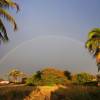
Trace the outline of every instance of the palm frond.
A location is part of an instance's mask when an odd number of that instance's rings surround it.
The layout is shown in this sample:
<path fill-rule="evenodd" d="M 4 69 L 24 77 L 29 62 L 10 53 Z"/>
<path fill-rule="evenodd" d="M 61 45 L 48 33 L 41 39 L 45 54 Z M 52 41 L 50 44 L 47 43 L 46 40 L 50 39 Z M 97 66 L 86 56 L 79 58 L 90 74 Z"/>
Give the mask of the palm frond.
<path fill-rule="evenodd" d="M 5 10 L 1 8 L 0 9 L 0 15 L 8 20 L 14 27 L 14 31 L 17 30 L 17 25 L 13 17 Z"/>
<path fill-rule="evenodd" d="M 19 11 L 19 5 L 17 3 L 13 2 L 11 1 L 13 0 L 3 0 L 6 1 L 10 8 L 11 7 L 18 9 L 16 10 Z"/>
<path fill-rule="evenodd" d="M 94 54 L 94 57 L 97 53 L 97 48 L 99 48 L 100 46 L 100 39 L 98 38 L 92 38 L 94 39 L 90 39 L 86 41 L 85 46 L 89 51 L 90 53 Z"/>
<path fill-rule="evenodd" d="M 89 39 L 97 37 L 100 38 L 100 28 L 94 28 L 93 30 L 89 32 L 88 37 Z"/>
<path fill-rule="evenodd" d="M 19 5 L 17 3 L 13 2 L 11 1 L 13 0 L 0 0 L 0 7 L 4 8 L 2 7 L 7 8 L 12 7 L 17 9 L 18 12 L 19 10 Z"/>
<path fill-rule="evenodd" d="M 97 48 L 95 51 L 94 55 L 92 56 L 95 57 L 100 53 L 100 48 Z"/>
<path fill-rule="evenodd" d="M 7 34 L 6 29 L 1 19 L 0 20 L 0 39 L 4 41 L 4 42 L 9 40 Z"/>

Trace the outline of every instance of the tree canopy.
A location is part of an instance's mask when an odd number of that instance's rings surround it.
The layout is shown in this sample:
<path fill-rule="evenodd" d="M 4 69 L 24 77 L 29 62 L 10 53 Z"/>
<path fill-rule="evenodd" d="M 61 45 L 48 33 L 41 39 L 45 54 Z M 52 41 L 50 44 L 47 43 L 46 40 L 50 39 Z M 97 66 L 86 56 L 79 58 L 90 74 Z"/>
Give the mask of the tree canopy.
<path fill-rule="evenodd" d="M 85 46 L 89 51 L 96 59 L 97 64 L 98 68 L 98 72 L 100 69 L 100 28 L 95 28 L 91 30 L 88 34 L 88 39 L 85 44 Z"/>

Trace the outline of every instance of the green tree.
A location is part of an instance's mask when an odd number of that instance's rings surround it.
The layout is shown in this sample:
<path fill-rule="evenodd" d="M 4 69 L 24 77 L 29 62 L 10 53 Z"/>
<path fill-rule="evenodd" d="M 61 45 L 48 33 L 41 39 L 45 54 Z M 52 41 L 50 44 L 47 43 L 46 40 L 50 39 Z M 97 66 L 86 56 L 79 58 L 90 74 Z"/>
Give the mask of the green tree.
<path fill-rule="evenodd" d="M 10 71 L 8 75 L 8 76 L 13 78 L 13 82 L 16 83 L 18 82 L 17 78 L 18 80 L 18 77 L 20 77 L 24 76 L 24 73 L 16 69 L 14 69 Z"/>
<path fill-rule="evenodd" d="M 67 71 L 64 71 L 65 76 L 70 80 L 72 79 L 71 72 L 70 72 L 66 70 Z"/>
<path fill-rule="evenodd" d="M 72 81 L 73 81 L 77 83 L 81 84 L 92 81 L 93 79 L 93 75 L 91 75 L 88 73 L 83 72 L 75 75 L 74 76 Z"/>
<path fill-rule="evenodd" d="M 85 46 L 93 56 L 94 57 L 96 58 L 96 62 L 98 67 L 98 73 L 100 69 L 100 28 L 95 28 L 91 30 L 88 34 L 88 40 L 86 41 Z"/>
<path fill-rule="evenodd" d="M 26 85 L 31 85 L 29 86 L 33 85 L 37 86 L 38 85 L 42 85 L 41 72 L 42 71 L 37 71 L 35 74 L 34 72 L 32 76 L 27 78 L 26 81 Z"/>
<path fill-rule="evenodd" d="M 46 68 L 41 71 L 37 71 L 36 74 L 35 74 L 31 77 L 27 79 L 26 84 L 29 85 L 50 85 L 61 84 L 65 85 L 63 84 L 69 84 L 70 82 L 66 77 L 64 71 L 59 70 L 54 68 Z"/>
<path fill-rule="evenodd" d="M 12 24 L 13 26 L 14 31 L 18 30 L 17 29 L 17 25 L 14 18 L 11 16 L 7 9 L 9 9 L 11 7 L 12 8 L 16 8 L 17 10 L 18 11 L 19 11 L 19 7 L 17 3 L 16 3 L 11 0 L 0 0 L 0 43 L 2 39 L 3 43 L 4 42 L 9 40 L 7 35 L 7 31 L 3 22 L 3 18 L 4 18 Z"/>

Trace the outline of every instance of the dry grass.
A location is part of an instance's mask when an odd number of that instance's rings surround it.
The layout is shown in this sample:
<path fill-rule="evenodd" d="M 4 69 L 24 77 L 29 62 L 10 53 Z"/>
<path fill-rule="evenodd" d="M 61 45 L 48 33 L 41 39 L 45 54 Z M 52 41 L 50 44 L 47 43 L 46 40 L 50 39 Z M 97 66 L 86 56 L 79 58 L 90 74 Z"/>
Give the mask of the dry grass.
<path fill-rule="evenodd" d="M 56 99 L 63 100 L 61 99 L 66 100 L 100 100 L 100 88 L 98 87 L 83 86 L 73 86 L 66 89 L 62 88 L 60 88 L 56 91 L 52 93 L 52 95 L 51 100 L 58 100 Z"/>
<path fill-rule="evenodd" d="M 34 87 L 27 86 L 23 85 L 10 85 L 6 86 L 1 86 L 0 89 L 0 100 L 23 100 L 25 97 L 26 96 L 28 95 L 33 91 Z"/>
<path fill-rule="evenodd" d="M 21 85 L 18 85 L 14 86 L 7 86 L 1 87 L 0 85 L 0 100 L 100 100 L 100 87 L 88 86 L 69 86 L 66 88 L 62 86 L 45 86 L 41 87 L 43 86 L 36 88 L 38 87 L 29 86 Z M 37 99 L 31 99 L 25 97 L 31 97 L 33 98 L 34 96 L 34 94 L 38 96 L 36 97 Z"/>

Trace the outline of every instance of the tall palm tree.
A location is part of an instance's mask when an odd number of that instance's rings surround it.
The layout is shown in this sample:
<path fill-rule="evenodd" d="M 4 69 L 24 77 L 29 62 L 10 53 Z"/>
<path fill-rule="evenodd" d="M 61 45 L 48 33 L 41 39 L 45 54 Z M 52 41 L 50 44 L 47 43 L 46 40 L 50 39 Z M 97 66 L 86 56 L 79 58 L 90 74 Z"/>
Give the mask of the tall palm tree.
<path fill-rule="evenodd" d="M 12 24 L 13 26 L 14 31 L 18 30 L 17 29 L 17 25 L 14 18 L 9 14 L 11 13 L 8 13 L 7 9 L 12 8 L 16 8 L 17 10 L 18 11 L 19 11 L 19 7 L 17 3 L 16 3 L 11 0 L 0 0 L 0 42 L 1 40 L 4 41 L 8 41 L 9 39 L 8 38 L 6 29 L 4 24 L 3 23 L 3 18 L 4 18 Z"/>
<path fill-rule="evenodd" d="M 98 67 L 98 73 L 100 70 L 100 28 L 95 28 L 91 30 L 88 34 L 88 39 L 85 44 L 85 46 L 93 56 L 94 57 L 96 58 L 96 62 Z"/>

